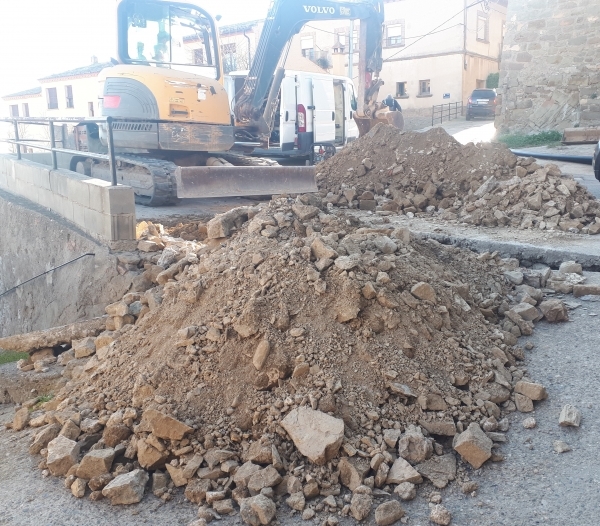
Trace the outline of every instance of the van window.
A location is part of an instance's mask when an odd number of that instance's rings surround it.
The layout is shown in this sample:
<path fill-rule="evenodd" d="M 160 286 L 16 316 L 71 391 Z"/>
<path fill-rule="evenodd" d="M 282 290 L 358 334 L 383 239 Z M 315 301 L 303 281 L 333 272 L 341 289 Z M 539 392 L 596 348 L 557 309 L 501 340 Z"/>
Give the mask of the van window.
<path fill-rule="evenodd" d="M 472 98 L 477 99 L 494 99 L 496 98 L 496 94 L 493 90 L 485 89 L 486 90 L 475 89 L 472 94 Z"/>

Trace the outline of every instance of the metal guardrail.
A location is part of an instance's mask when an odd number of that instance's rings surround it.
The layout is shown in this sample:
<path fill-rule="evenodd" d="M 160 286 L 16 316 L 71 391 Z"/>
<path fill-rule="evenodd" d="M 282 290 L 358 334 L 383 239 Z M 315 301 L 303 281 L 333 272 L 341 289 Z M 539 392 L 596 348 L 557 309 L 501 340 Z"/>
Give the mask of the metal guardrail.
<path fill-rule="evenodd" d="M 448 121 L 463 115 L 464 106 L 462 102 L 458 102 L 454 103 L 450 103 L 439 105 L 434 105 L 432 109 L 432 127 L 438 119 L 440 123 L 444 123 L 444 117 Z"/>
<path fill-rule="evenodd" d="M 108 117 L 104 119 L 93 119 L 83 118 L 79 119 L 71 118 L 62 119 L 48 118 L 20 118 L 0 119 L 0 122 L 12 123 L 15 139 L 0 139 L 1 142 L 15 145 L 17 158 L 18 160 L 22 159 L 21 146 L 28 147 L 51 152 L 52 160 L 52 167 L 54 170 L 58 169 L 57 157 L 57 153 L 61 153 L 79 155 L 83 153 L 86 157 L 108 161 L 111 175 L 111 186 L 117 186 L 117 170 L 114 146 L 113 131 L 113 117 Z M 54 123 L 75 123 L 77 122 L 94 123 L 105 123 L 107 127 L 107 131 L 108 155 L 61 148 L 57 148 L 57 144 Z M 37 139 L 28 140 L 20 138 L 19 123 L 25 124 L 40 125 L 44 125 L 49 127 L 49 141 Z M 50 146 L 43 146 L 39 144 L 41 142 L 48 142 Z"/>

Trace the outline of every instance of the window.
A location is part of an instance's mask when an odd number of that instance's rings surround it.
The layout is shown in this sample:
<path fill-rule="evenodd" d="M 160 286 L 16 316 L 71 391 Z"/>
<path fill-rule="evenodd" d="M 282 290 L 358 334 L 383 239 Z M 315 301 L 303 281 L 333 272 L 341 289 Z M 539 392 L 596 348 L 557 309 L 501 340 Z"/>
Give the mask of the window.
<path fill-rule="evenodd" d="M 482 12 L 478 12 L 477 17 L 477 40 L 484 42 L 489 42 L 489 17 L 487 13 Z"/>
<path fill-rule="evenodd" d="M 406 86 L 407 82 L 397 82 L 396 85 L 396 97 L 407 97 Z"/>
<path fill-rule="evenodd" d="M 73 93 L 72 86 L 70 85 L 66 85 L 65 87 L 66 107 L 68 108 L 72 108 L 74 107 L 73 98 Z"/>
<path fill-rule="evenodd" d="M 300 39 L 302 54 L 303 56 L 312 60 L 314 59 L 314 36 L 305 36 Z"/>
<path fill-rule="evenodd" d="M 224 44 L 221 46 L 222 50 L 224 71 L 228 73 L 237 69 L 236 50 L 236 43 L 230 43 L 228 44 Z"/>
<path fill-rule="evenodd" d="M 10 105 L 10 116 L 13 117 L 19 117 L 19 110 L 18 105 Z"/>
<path fill-rule="evenodd" d="M 28 103 L 22 103 L 22 111 L 23 117 L 30 117 L 29 111 L 29 107 Z"/>
<path fill-rule="evenodd" d="M 88 102 L 88 116 L 90 117 L 94 117 L 94 103 L 92 102 Z"/>
<path fill-rule="evenodd" d="M 47 104 L 48 109 L 58 109 L 58 102 L 57 89 L 55 88 L 47 88 L 46 90 Z"/>
<path fill-rule="evenodd" d="M 419 95 L 422 96 L 427 96 L 431 95 L 430 88 L 430 80 L 420 80 L 419 83 Z"/>
<path fill-rule="evenodd" d="M 394 21 L 389 23 L 386 27 L 386 38 L 385 43 L 386 47 L 397 47 L 405 45 L 404 38 L 405 26 L 404 21 Z"/>
<path fill-rule="evenodd" d="M 194 49 L 193 52 L 193 61 L 194 65 L 202 65 L 205 63 L 204 60 L 204 50 L 200 48 L 201 49 Z"/>

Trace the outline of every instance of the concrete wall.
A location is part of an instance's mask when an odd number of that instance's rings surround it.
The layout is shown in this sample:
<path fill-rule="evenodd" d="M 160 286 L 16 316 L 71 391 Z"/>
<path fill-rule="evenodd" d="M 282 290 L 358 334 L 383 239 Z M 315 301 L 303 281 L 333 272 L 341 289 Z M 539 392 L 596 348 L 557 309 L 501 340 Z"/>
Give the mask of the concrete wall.
<path fill-rule="evenodd" d="M 502 58 L 500 87 L 501 103 L 495 126 L 504 131 L 534 132 L 553 129 L 561 130 L 573 126 L 600 126 L 600 3 L 596 0 L 510 0 L 509 5 L 508 24 Z"/>
<path fill-rule="evenodd" d="M 0 190 L 0 293 L 5 291 L 48 270 L 89 252 L 94 253 L 93 257 L 85 257 L 71 264 L 21 286 L 16 291 L 0 297 L 0 337 L 52 327 L 102 315 L 106 305 L 115 301 L 127 292 L 135 275 L 131 272 L 119 272 L 117 258 L 109 249 L 56 215 L 27 200 Z"/>
<path fill-rule="evenodd" d="M 0 155 L 0 188 L 22 197 L 53 211 L 95 238 L 104 241 L 120 241 L 135 240 L 135 207 L 132 187 L 120 186 L 111 186 L 108 182 L 92 178 L 62 169 L 54 170 L 46 166 L 26 160 L 17 161 L 15 156 Z"/>

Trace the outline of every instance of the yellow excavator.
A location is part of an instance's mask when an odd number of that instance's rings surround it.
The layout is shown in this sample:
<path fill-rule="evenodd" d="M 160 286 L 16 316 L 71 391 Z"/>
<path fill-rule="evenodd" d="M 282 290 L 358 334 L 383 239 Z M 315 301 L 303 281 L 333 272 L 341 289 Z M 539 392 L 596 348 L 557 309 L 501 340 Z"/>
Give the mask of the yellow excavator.
<path fill-rule="evenodd" d="M 274 0 L 269 10 L 249 73 L 235 98 L 235 107 L 231 108 L 225 87 L 219 33 L 214 19 L 202 8 L 194 3 L 165 0 L 120 0 L 117 9 L 118 47 L 116 65 L 104 70 L 100 76 L 102 117 L 111 118 L 114 145 L 117 153 L 117 182 L 134 187 L 137 202 L 151 206 L 169 205 L 179 198 L 266 195 L 317 191 L 313 166 L 280 166 L 276 162 L 249 156 L 254 149 L 268 147 L 277 109 L 285 62 L 292 38 L 310 21 L 344 19 L 360 20 L 358 97 L 350 110 L 363 135 L 378 121 L 393 122 L 377 102 L 378 91 L 383 82 L 378 78 L 382 65 L 383 0 Z M 86 151 L 101 153 L 107 152 L 107 124 L 82 123 L 80 132 L 87 137 Z M 73 159 L 72 167 L 80 173 L 109 180 L 108 163 L 80 155 Z M 308 107 L 297 125 L 298 143 L 314 149 L 312 133 L 306 123 L 318 108 Z M 402 114 L 393 116 L 399 128 L 403 125 Z"/>

